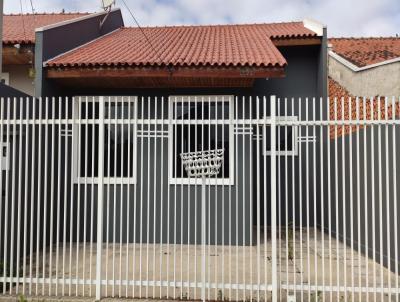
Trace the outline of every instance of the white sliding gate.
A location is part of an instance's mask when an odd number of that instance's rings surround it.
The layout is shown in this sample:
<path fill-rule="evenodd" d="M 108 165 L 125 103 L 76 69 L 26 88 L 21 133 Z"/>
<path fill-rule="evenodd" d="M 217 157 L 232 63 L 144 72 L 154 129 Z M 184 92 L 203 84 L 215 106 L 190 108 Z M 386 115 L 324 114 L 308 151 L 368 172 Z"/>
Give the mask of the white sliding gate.
<path fill-rule="evenodd" d="M 202 287 L 206 290 L 206 300 L 259 301 L 399 301 L 399 275 L 398 188 L 399 171 L 398 154 L 400 100 L 393 98 L 321 99 L 311 98 L 239 97 L 217 96 L 127 97 L 92 97 L 29 99 L 1 99 L 0 110 L 1 159 L 0 164 L 0 291 L 2 295 L 124 297 L 192 300 L 201 298 Z M 208 179 L 187 177 L 180 153 L 224 149 L 222 166 L 218 174 Z M 205 181 L 206 206 L 203 210 L 201 187 Z M 205 234 L 206 250 L 202 251 L 201 236 Z M 207 223 L 202 223 L 202 209 Z"/>

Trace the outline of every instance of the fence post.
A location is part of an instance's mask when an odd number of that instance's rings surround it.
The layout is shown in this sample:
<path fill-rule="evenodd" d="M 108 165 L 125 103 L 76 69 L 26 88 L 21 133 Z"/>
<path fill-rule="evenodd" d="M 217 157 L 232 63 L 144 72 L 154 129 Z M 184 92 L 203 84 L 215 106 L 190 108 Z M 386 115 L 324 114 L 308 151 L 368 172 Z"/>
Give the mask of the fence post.
<path fill-rule="evenodd" d="M 97 210 L 97 244 L 96 267 L 96 301 L 99 301 L 101 298 L 101 283 L 102 279 L 101 275 L 102 265 L 102 248 L 103 226 L 103 199 L 104 167 L 104 109 L 105 105 L 103 95 L 99 99 L 99 129 L 98 162 L 98 187 Z"/>
<path fill-rule="evenodd" d="M 276 178 L 276 96 L 272 96 L 270 97 L 271 135 L 270 137 L 271 141 L 271 156 L 270 154 L 271 162 L 271 225 L 271 230 L 272 252 L 272 302 L 277 302 L 278 298 L 277 291 L 278 293 L 277 259 L 277 224 L 276 195 L 277 190 L 276 185 L 277 185 Z"/>

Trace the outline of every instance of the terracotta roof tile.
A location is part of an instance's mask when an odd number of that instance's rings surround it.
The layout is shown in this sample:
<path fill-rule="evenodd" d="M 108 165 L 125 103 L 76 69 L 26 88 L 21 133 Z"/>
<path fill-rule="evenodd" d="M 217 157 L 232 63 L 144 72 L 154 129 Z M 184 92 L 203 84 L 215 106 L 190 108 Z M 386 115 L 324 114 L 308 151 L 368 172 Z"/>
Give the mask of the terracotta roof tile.
<path fill-rule="evenodd" d="M 270 39 L 277 38 L 291 38 L 317 36 L 314 32 L 304 27 L 302 22 L 293 22 L 289 23 L 232 25 L 148 27 L 143 28 L 144 33 L 149 39 L 156 50 L 153 49 L 139 28 L 122 28 L 112 33 L 72 51 L 55 58 L 46 63 L 50 66 L 119 66 L 123 65 L 134 66 L 162 66 L 166 65 L 181 66 L 255 66 L 262 67 L 277 66 L 281 67 L 286 65 L 286 61 Z"/>
<path fill-rule="evenodd" d="M 400 57 L 400 37 L 388 37 L 386 38 L 335 38 L 329 39 L 329 43 L 331 43 L 333 48 L 332 50 L 337 54 L 359 67 L 362 67 L 373 64 Z"/>
<path fill-rule="evenodd" d="M 3 22 L 4 29 L 3 36 L 3 43 L 6 44 L 29 44 L 35 42 L 35 29 L 48 25 L 80 17 L 89 13 L 55 13 L 53 14 L 28 14 L 4 15 Z"/>

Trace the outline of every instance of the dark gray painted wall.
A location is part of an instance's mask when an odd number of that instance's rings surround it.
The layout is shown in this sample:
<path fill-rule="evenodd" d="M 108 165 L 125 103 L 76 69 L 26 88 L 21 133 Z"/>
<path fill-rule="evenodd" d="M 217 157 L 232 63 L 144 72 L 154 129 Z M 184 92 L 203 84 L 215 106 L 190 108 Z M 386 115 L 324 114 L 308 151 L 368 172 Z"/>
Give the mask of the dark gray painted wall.
<path fill-rule="evenodd" d="M 89 17 L 85 17 L 73 22 L 36 32 L 35 55 L 35 62 L 36 76 L 35 80 L 36 96 L 60 96 L 57 92 L 57 85 L 48 83 L 43 70 L 43 63 L 52 58 L 91 41 L 97 38 L 123 26 L 124 25 L 120 9 L 117 9 L 110 12 L 107 18 L 100 28 L 100 23 L 105 17 L 107 13 L 95 14 Z"/>
<path fill-rule="evenodd" d="M 24 97 L 30 97 L 30 96 L 21 91 L 18 90 L 14 88 L 3 83 L 0 83 L 0 97 L 5 97 L 3 98 L 12 97 L 19 97 L 17 98 Z"/>
<path fill-rule="evenodd" d="M 397 124 L 388 126 L 369 126 L 365 129 L 360 130 L 349 136 L 333 139 L 326 146 L 331 151 L 331 160 L 325 162 L 325 170 L 330 163 L 331 175 L 331 206 L 327 205 L 322 216 L 325 220 L 324 230 L 329 233 L 328 224 L 330 218 L 332 234 L 353 248 L 379 263 L 389 266 L 391 270 L 395 271 L 395 235 L 397 230 L 397 249 L 400 248 L 400 235 L 396 227 L 395 220 L 400 214 L 398 203 L 400 197 L 399 190 L 400 165 L 396 154 L 393 160 L 393 130 L 395 135 L 395 140 L 399 142 L 400 134 Z M 398 153 L 398 146 L 396 146 L 395 154 Z M 328 188 L 328 184 L 325 180 L 325 188 Z M 327 208 L 332 210 L 330 216 Z M 395 197 L 394 189 L 398 189 Z M 381 139 L 378 138 L 381 131 Z M 400 258 L 396 261 L 400 262 Z"/>

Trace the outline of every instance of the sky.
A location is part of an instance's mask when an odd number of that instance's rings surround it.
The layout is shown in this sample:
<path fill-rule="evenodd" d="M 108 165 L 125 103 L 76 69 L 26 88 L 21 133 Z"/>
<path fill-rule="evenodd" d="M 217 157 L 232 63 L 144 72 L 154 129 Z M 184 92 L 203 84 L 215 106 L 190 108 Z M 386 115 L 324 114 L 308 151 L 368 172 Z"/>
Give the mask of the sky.
<path fill-rule="evenodd" d="M 261 23 L 295 21 L 311 18 L 320 22 L 328 27 L 328 36 L 333 37 L 391 36 L 400 35 L 400 0 L 124 0 L 142 26 L 160 25 L 203 24 L 250 23 Z M 101 0 L 4 0 L 4 13 L 20 13 L 22 3 L 22 12 L 27 13 L 32 13 L 31 1 L 35 12 L 59 12 L 63 9 L 68 12 L 82 11 L 87 12 L 96 12 L 101 10 Z M 126 26 L 134 26 L 133 19 L 129 14 L 122 0 L 116 0 L 116 6 L 122 9 Z"/>

